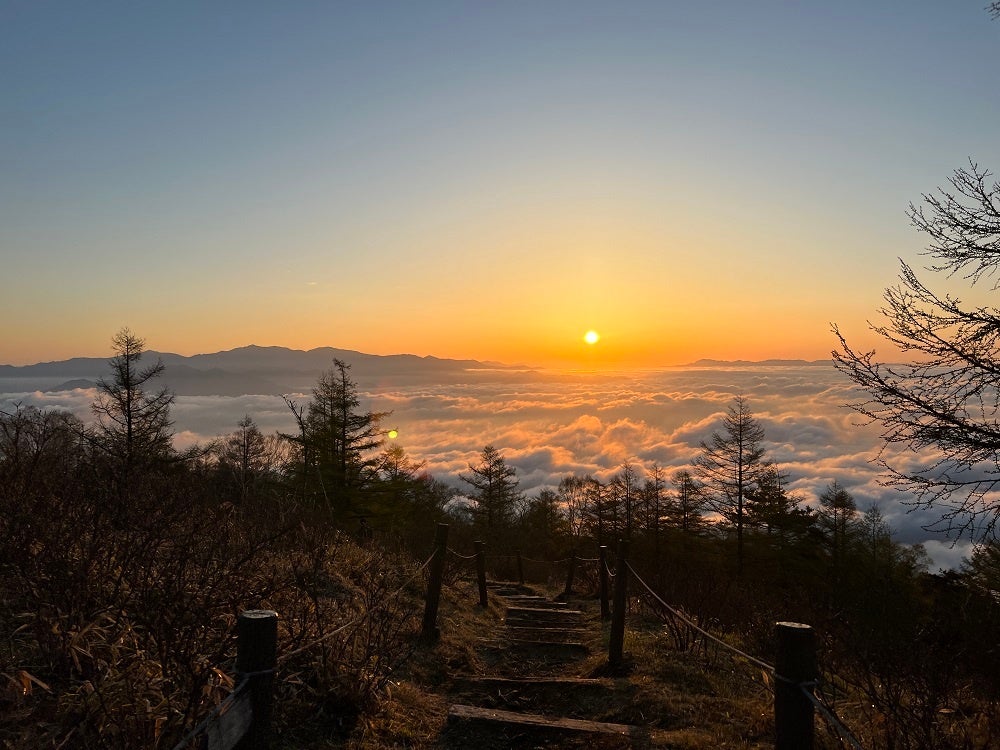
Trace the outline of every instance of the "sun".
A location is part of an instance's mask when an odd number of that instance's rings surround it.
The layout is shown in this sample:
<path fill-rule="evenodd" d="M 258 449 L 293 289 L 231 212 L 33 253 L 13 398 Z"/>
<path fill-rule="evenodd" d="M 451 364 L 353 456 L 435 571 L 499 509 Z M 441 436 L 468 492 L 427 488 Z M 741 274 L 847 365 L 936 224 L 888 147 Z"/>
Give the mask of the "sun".
<path fill-rule="evenodd" d="M 586 332 L 583 338 L 585 342 L 589 345 L 593 345 L 597 343 L 600 339 L 600 335 L 594 330 L 590 330 Z"/>

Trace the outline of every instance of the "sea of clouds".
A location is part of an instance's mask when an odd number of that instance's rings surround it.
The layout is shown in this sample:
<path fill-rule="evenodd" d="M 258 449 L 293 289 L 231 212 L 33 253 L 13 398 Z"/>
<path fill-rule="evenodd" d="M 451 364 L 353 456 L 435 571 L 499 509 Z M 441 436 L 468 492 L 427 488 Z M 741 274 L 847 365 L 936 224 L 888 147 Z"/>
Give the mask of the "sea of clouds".
<path fill-rule="evenodd" d="M 845 406 L 862 398 L 846 378 L 831 367 L 814 366 L 693 368 L 611 373 L 504 373 L 493 380 L 478 375 L 465 384 L 368 387 L 361 391 L 362 409 L 393 412 L 382 426 L 399 430 L 399 441 L 412 459 L 419 461 L 437 478 L 461 487 L 458 476 L 488 443 L 496 446 L 516 469 L 522 488 L 530 494 L 572 473 L 611 478 L 627 460 L 639 469 L 657 463 L 669 472 L 690 467 L 704 440 L 708 440 L 737 394 L 742 394 L 765 431 L 768 455 L 788 477 L 788 488 L 811 506 L 829 482 L 836 480 L 853 494 L 860 510 L 876 503 L 901 543 L 923 543 L 933 562 L 932 569 L 956 567 L 970 550 L 970 541 L 952 539 L 924 530 L 941 516 L 935 509 L 914 509 L 902 502 L 908 496 L 880 484 L 878 468 L 872 463 L 880 447 L 877 426 L 862 425 L 858 414 Z M 294 431 L 293 417 L 280 395 L 248 395 L 236 397 L 178 396 L 172 412 L 179 448 L 205 441 L 234 430 L 244 415 L 251 415 L 263 432 Z M 15 403 L 67 409 L 89 420 L 93 389 L 56 392 L 0 393 L 0 409 L 8 410 Z M 302 404 L 308 402 L 308 393 L 292 396 Z"/>

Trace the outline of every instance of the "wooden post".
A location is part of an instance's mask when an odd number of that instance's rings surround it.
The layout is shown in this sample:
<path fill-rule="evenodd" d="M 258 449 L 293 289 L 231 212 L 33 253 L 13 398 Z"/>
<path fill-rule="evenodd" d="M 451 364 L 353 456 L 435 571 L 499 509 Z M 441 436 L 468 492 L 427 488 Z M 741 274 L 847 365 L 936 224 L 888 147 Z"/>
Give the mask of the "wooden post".
<path fill-rule="evenodd" d="M 790 622 L 778 622 L 775 629 L 777 648 L 775 667 L 775 714 L 776 750 L 812 750 L 814 743 L 814 705 L 802 691 L 813 692 L 817 674 L 814 631 L 809 625 Z"/>
<path fill-rule="evenodd" d="M 607 546 L 602 544 L 599 548 L 599 592 L 601 611 L 601 617 L 602 621 L 608 620 L 610 616 L 609 591 L 609 580 L 607 562 Z"/>
<path fill-rule="evenodd" d="M 479 606 L 484 608 L 487 607 L 487 591 L 486 580 L 485 557 L 485 542 L 481 541 L 474 541 L 476 561 L 476 567 L 479 595 Z"/>
<path fill-rule="evenodd" d="M 571 596 L 575 573 L 576 559 L 575 549 L 570 555 L 569 559 L 568 570 L 564 593 L 564 597 Z"/>
<path fill-rule="evenodd" d="M 609 665 L 613 667 L 620 667 L 623 661 L 623 646 L 625 623 L 625 611 L 627 603 L 627 581 L 628 577 L 627 558 L 629 542 L 623 538 L 618 541 L 613 597 L 612 617 L 609 644 Z"/>
<path fill-rule="evenodd" d="M 237 622 L 237 639 L 236 680 L 239 685 L 246 675 L 251 714 L 250 726 L 237 746 L 238 750 L 264 750 L 268 747 L 273 703 L 273 688 L 277 646 L 277 613 L 269 610 L 248 610 L 239 614 Z"/>
<path fill-rule="evenodd" d="M 440 635 L 436 624 L 447 548 L 448 524 L 439 523 L 436 528 L 434 544 L 434 552 L 429 568 L 429 577 L 422 628 L 422 636 L 426 639 L 435 639 Z"/>
<path fill-rule="evenodd" d="M 516 550 L 516 559 L 517 571 L 518 583 L 523 586 L 525 582 L 521 552 L 520 550 Z"/>

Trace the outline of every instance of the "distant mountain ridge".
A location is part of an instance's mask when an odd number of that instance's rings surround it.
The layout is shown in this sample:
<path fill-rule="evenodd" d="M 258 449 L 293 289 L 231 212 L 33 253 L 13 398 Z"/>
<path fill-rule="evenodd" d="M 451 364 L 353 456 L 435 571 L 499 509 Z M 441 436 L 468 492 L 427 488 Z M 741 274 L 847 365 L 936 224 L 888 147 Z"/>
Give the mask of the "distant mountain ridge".
<path fill-rule="evenodd" d="M 687 367 L 797 367 L 832 366 L 832 359 L 818 360 L 786 359 L 771 359 L 755 361 L 741 360 L 720 360 L 704 358 L 683 366 Z"/>
<path fill-rule="evenodd" d="M 396 385 L 442 384 L 553 376 L 550 372 L 490 361 L 460 360 L 408 354 L 378 355 L 330 347 L 300 350 L 283 347 L 251 345 L 219 352 L 186 356 L 173 353 L 151 351 L 144 353 L 143 363 L 153 363 L 159 358 L 166 367 L 159 382 L 179 396 L 205 396 L 271 395 L 310 392 L 321 374 L 331 368 L 334 359 L 340 359 L 351 365 L 351 376 L 363 390 Z M 99 379 L 109 374 L 108 357 L 77 357 L 72 359 L 22 366 L 0 365 L 0 392 L 61 391 L 93 387 Z M 680 367 L 699 368 L 791 367 L 831 366 L 831 360 L 770 359 L 761 361 L 701 359 Z"/>
<path fill-rule="evenodd" d="M 225 396 L 305 392 L 312 388 L 320 375 L 331 368 L 334 359 L 340 359 L 351 365 L 351 377 L 362 387 L 389 383 L 447 382 L 452 379 L 466 379 L 477 370 L 496 372 L 524 370 L 520 367 L 474 360 L 457 360 L 408 354 L 376 355 L 330 347 L 322 347 L 306 351 L 274 346 L 268 347 L 251 345 L 221 352 L 188 356 L 165 352 L 148 351 L 143 355 L 142 363 L 155 363 L 158 357 L 166 367 L 160 382 L 178 395 L 218 395 Z M 108 357 L 78 357 L 73 359 L 22 366 L 0 365 L 0 381 L 5 381 L 8 390 L 14 381 L 25 390 L 66 390 L 90 386 L 109 374 Z"/>

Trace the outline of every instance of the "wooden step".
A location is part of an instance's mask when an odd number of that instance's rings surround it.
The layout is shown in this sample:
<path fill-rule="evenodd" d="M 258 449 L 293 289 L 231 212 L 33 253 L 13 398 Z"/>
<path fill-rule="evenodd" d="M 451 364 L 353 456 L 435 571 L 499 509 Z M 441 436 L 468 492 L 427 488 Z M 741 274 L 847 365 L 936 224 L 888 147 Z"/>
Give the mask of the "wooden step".
<path fill-rule="evenodd" d="M 495 638 L 479 638 L 475 640 L 478 646 L 485 649 L 496 651 L 504 651 L 526 649 L 533 651 L 542 651 L 551 656 L 562 655 L 568 657 L 589 654 L 591 649 L 585 644 L 580 642 L 545 640 L 527 638 L 511 637 L 502 635 Z"/>
<path fill-rule="evenodd" d="M 512 621 L 530 620 L 534 622 L 554 622 L 570 624 L 576 624 L 581 622 L 581 613 L 577 610 L 565 610 L 536 607 L 507 607 L 505 614 L 505 619 Z"/>
<path fill-rule="evenodd" d="M 510 648 L 527 649 L 546 652 L 550 654 L 581 655 L 590 654 L 590 648 L 584 643 L 575 641 L 549 640 L 527 637 L 509 637 L 505 639 Z"/>
<path fill-rule="evenodd" d="M 564 602 L 556 602 L 541 596 L 523 595 L 503 596 L 503 598 L 513 606 L 523 608 L 557 609 L 563 610 L 569 606 Z"/>
<path fill-rule="evenodd" d="M 504 623 L 507 630 L 514 629 L 521 629 L 543 631 L 548 631 L 548 633 L 554 633 L 571 631 L 575 634 L 579 634 L 582 629 L 579 623 L 539 622 L 527 620 L 511 620 Z"/>
<path fill-rule="evenodd" d="M 628 725 L 567 718 L 551 718 L 536 714 L 524 713 L 456 704 L 449 707 L 448 722 L 451 727 L 464 725 L 493 730 L 523 742 L 531 735 L 568 737 L 581 736 L 599 739 L 603 738 L 620 740 L 614 747 L 630 747 L 634 744 L 643 745 L 648 741 L 648 733 L 641 728 Z M 612 746 L 600 741 L 599 746 L 603 748 Z"/>
<path fill-rule="evenodd" d="M 508 710 L 527 708 L 537 712 L 543 705 L 548 713 L 557 713 L 574 718 L 587 718 L 587 713 L 596 704 L 604 705 L 614 696 L 624 701 L 634 692 L 633 686 L 626 682 L 607 679 L 564 677 L 530 677 L 522 678 L 500 677 L 467 677 L 454 679 L 449 690 L 455 701 Z"/>
<path fill-rule="evenodd" d="M 577 641 L 586 635 L 586 630 L 575 628 L 559 628 L 531 627 L 508 625 L 505 631 L 507 637 L 517 640 L 536 640 L 550 642 L 563 642 L 573 640 Z"/>

